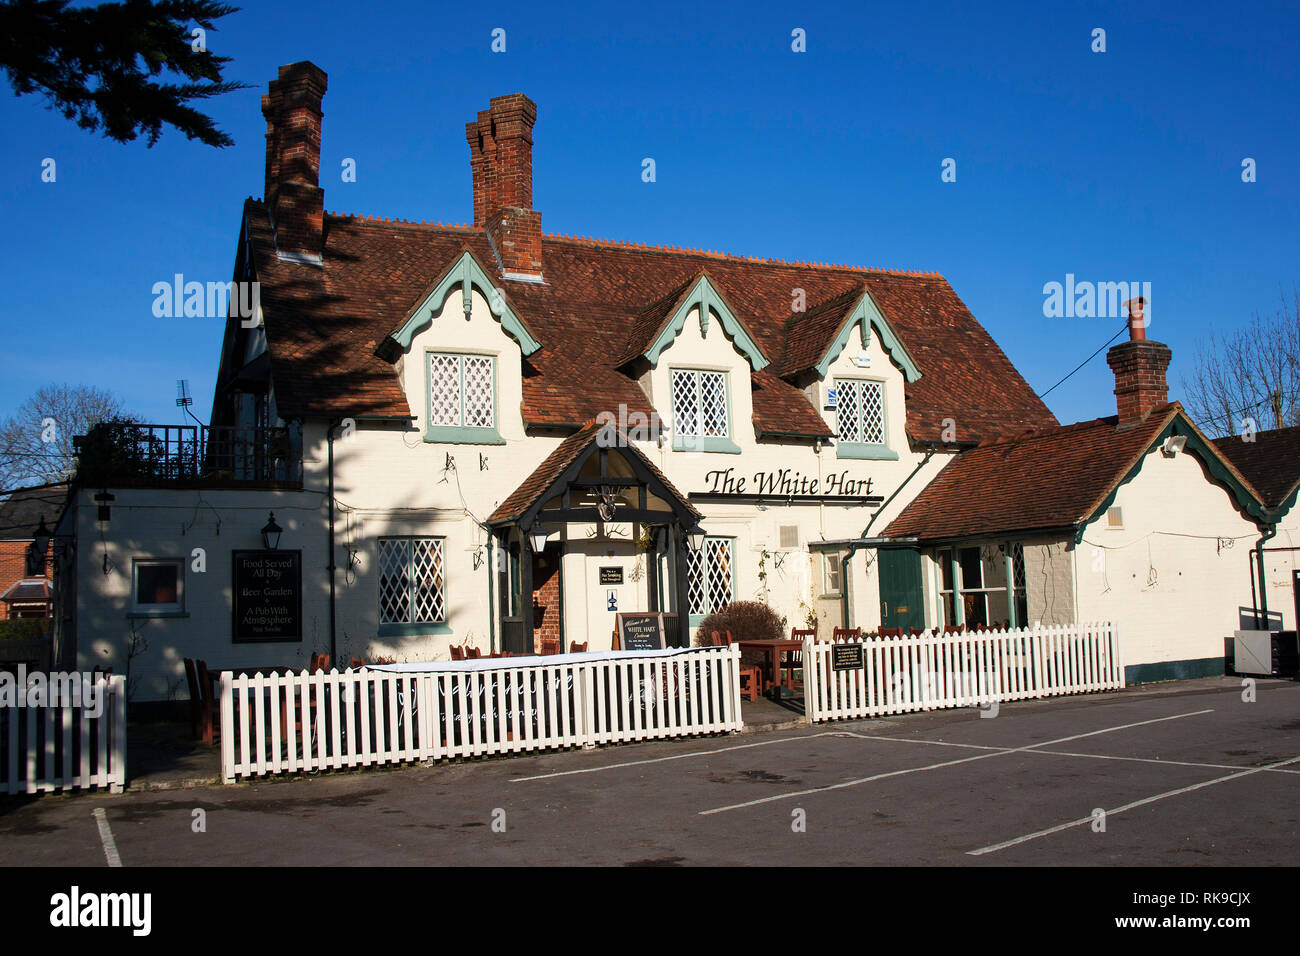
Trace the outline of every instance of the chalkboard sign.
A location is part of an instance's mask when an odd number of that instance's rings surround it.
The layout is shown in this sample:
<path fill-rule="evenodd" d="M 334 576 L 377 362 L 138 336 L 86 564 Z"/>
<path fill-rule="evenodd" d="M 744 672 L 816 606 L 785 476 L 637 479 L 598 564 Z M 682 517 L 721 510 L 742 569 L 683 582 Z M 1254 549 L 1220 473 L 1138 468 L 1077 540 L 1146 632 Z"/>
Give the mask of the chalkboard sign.
<path fill-rule="evenodd" d="M 659 612 L 617 613 L 617 623 L 619 643 L 622 650 L 645 650 L 660 649 L 664 647 L 663 639 L 662 616 Z"/>
<path fill-rule="evenodd" d="M 603 586 L 624 584 L 624 569 L 620 566 L 607 567 L 606 565 L 599 568 L 599 583 Z"/>
<path fill-rule="evenodd" d="M 831 655 L 832 671 L 839 671 L 859 669 L 864 667 L 865 662 L 863 645 L 855 643 L 834 643 L 831 649 Z"/>
<path fill-rule="evenodd" d="M 302 641 L 302 625 L 301 551 L 238 550 L 232 552 L 232 639 L 234 643 L 283 641 Z"/>

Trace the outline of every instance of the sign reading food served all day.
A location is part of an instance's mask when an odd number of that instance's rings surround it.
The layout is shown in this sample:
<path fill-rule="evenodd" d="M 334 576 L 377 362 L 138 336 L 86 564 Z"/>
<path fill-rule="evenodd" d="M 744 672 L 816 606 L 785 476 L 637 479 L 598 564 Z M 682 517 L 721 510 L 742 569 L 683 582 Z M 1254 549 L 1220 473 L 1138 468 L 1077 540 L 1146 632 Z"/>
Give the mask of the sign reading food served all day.
<path fill-rule="evenodd" d="M 658 612 L 643 612 L 641 613 L 617 613 L 617 622 L 619 645 L 622 650 L 652 650 L 664 648 L 662 614 Z"/>
<path fill-rule="evenodd" d="M 234 642 L 302 641 L 302 625 L 301 551 L 244 550 L 232 552 L 233 567 L 232 580 L 232 638 Z"/>

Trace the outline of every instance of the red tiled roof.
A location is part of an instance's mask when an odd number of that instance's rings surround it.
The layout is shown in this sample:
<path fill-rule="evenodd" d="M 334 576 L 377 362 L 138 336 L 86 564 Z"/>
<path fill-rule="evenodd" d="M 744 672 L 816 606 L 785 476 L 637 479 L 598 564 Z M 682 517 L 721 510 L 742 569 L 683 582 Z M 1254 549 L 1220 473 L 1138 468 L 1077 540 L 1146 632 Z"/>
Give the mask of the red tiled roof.
<path fill-rule="evenodd" d="M 618 367 L 633 341 L 654 333 L 668 315 L 675 294 L 704 269 L 769 359 L 790 354 L 788 330 L 792 289 L 803 288 L 810 303 L 826 303 L 866 287 L 920 369 L 922 379 L 906 385 L 908 431 L 915 441 L 939 441 L 945 418 L 955 418 L 959 442 L 997 438 L 1056 424 L 1051 414 L 941 276 L 929 274 L 874 271 L 836 266 L 801 264 L 552 236 L 543 237 L 544 284 L 508 283 L 510 302 L 543 347 L 523 362 L 523 416 L 528 425 L 575 426 L 623 403 L 631 411 L 652 412 L 638 384 Z M 466 246 L 485 264 L 496 262 L 482 229 L 326 215 L 324 268 L 277 260 L 264 203 L 249 199 L 245 210 L 273 364 L 274 389 L 282 417 L 411 415 L 393 366 L 374 355 L 377 346 Z M 760 428 L 774 433 L 823 437 L 829 433 L 820 414 L 801 391 L 773 374 L 754 376 L 754 418 Z"/>
<path fill-rule="evenodd" d="M 1171 419 L 1182 412 L 1176 403 L 1154 410 L 1142 425 L 1117 431 L 1117 416 L 1052 428 L 1010 440 L 986 443 L 958 454 L 921 492 L 883 532 L 888 537 L 915 537 L 934 540 L 1016 531 L 1046 530 L 1074 526 L 1090 518 L 1144 454 Z"/>
<path fill-rule="evenodd" d="M 1278 429 L 1255 432 L 1252 441 L 1245 441 L 1239 434 L 1212 440 L 1216 447 L 1259 492 L 1270 509 L 1278 509 L 1300 484 L 1300 425 Z"/>
<path fill-rule="evenodd" d="M 488 519 L 489 524 L 503 523 L 517 518 L 531 507 L 595 439 L 604 426 L 596 421 L 589 421 L 577 432 L 563 440 L 501 504 Z M 623 439 L 620 449 L 624 454 L 634 454 L 651 472 L 685 507 L 698 516 L 699 512 L 690 504 L 687 496 L 681 494 L 659 469 L 619 432 Z"/>

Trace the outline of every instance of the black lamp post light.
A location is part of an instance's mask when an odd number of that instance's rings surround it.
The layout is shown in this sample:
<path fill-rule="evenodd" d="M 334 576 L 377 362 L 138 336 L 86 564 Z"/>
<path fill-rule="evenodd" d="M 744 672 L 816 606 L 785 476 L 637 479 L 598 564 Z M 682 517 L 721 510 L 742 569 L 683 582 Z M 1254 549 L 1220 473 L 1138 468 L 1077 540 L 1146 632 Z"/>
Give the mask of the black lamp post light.
<path fill-rule="evenodd" d="M 265 549 L 273 551 L 278 550 L 278 548 L 283 530 L 276 522 L 274 518 L 274 513 L 270 511 L 268 523 L 261 529 L 261 533 Z"/>

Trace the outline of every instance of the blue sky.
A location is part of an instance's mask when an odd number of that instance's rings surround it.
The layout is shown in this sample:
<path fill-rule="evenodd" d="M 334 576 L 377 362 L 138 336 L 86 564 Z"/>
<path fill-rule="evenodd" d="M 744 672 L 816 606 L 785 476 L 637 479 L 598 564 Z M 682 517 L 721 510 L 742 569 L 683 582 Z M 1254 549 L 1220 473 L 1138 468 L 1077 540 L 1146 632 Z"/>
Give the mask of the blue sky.
<path fill-rule="evenodd" d="M 118 144 L 78 129 L 31 97 L 0 93 L 0 202 L 5 348 L 0 353 L 0 416 L 47 382 L 89 383 L 110 389 L 149 421 L 178 422 L 174 381 L 189 378 L 198 416 L 206 420 L 222 334 L 218 319 L 155 319 L 151 286 L 178 273 L 203 282 L 231 277 L 242 198 L 262 194 L 265 128 L 258 100 L 279 64 L 310 58 L 328 72 L 321 169 L 327 210 L 449 222 L 472 219 L 470 173 L 463 127 L 493 96 L 522 90 L 540 104 L 534 151 L 534 201 L 547 231 L 782 258 L 941 272 L 1037 391 L 1044 391 L 1108 339 L 1123 320 L 1043 317 L 1043 283 L 1066 279 L 1152 283 L 1152 337 L 1173 347 L 1172 398 L 1200 338 L 1277 308 L 1281 291 L 1300 281 L 1300 137 L 1293 114 L 1300 95 L 1296 4 L 1026 3 L 988 9 L 969 3 L 676 5 L 658 2 L 617 9 L 605 4 L 253 3 L 219 22 L 208 47 L 233 59 L 228 75 L 253 86 L 207 105 L 237 146 L 217 151 L 168 130 L 158 145 Z M 1047 398 L 1064 423 L 1114 412 L 1112 376 L 1100 355 Z M 339 181 L 344 157 L 357 160 L 357 182 Z M 956 159 L 957 182 L 941 183 L 941 162 Z M 506 53 L 490 52 L 491 31 L 506 30 Z M 657 182 L 640 179 L 645 156 L 656 159 Z M 806 30 L 807 53 L 791 51 L 793 29 Z M 1106 53 L 1092 53 L 1092 30 L 1106 30 Z M 1242 183 L 1241 163 L 1256 160 L 1257 182 Z M 57 162 L 55 183 L 40 181 L 45 157 Z"/>

